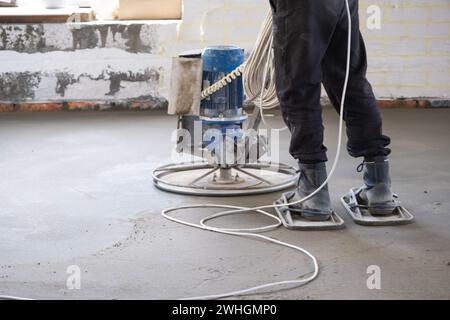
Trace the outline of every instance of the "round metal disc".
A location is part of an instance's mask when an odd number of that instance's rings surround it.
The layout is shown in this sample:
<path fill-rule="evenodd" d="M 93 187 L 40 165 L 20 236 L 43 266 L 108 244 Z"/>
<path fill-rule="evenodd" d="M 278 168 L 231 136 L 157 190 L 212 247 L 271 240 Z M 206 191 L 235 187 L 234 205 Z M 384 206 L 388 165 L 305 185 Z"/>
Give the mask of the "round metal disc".
<path fill-rule="evenodd" d="M 205 162 L 194 162 L 190 163 L 172 164 L 157 168 L 153 173 L 153 179 L 156 187 L 162 190 L 170 192 L 189 195 L 206 196 L 233 196 L 261 194 L 279 191 L 291 187 L 296 183 L 297 177 L 297 173 L 294 167 L 283 164 L 279 164 L 260 162 L 253 164 L 249 164 L 222 169 L 211 165 Z"/>

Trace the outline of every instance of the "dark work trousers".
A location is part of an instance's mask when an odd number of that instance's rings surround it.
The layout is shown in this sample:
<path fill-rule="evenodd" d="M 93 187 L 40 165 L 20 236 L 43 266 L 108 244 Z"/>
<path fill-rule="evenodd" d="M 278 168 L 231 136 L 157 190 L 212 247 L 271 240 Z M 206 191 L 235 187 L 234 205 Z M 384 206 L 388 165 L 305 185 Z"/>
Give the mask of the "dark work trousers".
<path fill-rule="evenodd" d="M 345 0 L 270 0 L 273 13 L 274 48 L 277 94 L 280 100 L 283 117 L 292 134 L 290 149 L 292 156 L 303 163 L 314 163 L 327 161 L 326 148 L 323 143 L 324 130 L 320 102 L 322 82 L 335 109 L 339 112 L 347 64 L 348 22 Z M 390 138 L 382 134 L 382 121 L 371 86 L 366 78 L 367 60 L 365 45 L 359 29 L 358 0 L 349 0 L 352 22 L 351 66 L 344 113 L 347 129 L 348 143 L 347 148 L 350 155 L 354 157 L 363 157 L 386 156 L 390 154 L 390 149 L 386 148 L 390 143 Z"/>

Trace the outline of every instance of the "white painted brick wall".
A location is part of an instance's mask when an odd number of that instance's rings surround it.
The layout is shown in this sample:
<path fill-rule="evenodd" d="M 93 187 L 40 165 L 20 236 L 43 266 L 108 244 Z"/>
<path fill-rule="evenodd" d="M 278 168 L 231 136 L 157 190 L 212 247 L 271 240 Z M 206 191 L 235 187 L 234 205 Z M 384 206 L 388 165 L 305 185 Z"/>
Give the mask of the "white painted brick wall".
<path fill-rule="evenodd" d="M 0 72 L 11 71 L 24 71 L 28 67 L 40 70 L 46 74 L 46 79 L 38 90 L 35 100 L 57 100 L 62 98 L 53 92 L 54 82 L 53 74 L 62 70 L 91 74 L 93 78 L 104 70 L 127 71 L 131 70 L 137 72 L 149 68 L 161 70 L 161 80 L 157 88 L 153 82 L 146 85 L 123 82 L 123 88 L 116 96 L 122 98 L 132 98 L 153 93 L 167 97 L 170 74 L 170 58 L 180 52 L 218 44 L 232 44 L 240 46 L 248 51 L 252 48 L 261 24 L 268 10 L 268 0 L 185 0 L 183 21 L 161 24 L 152 24 L 143 28 L 141 36 L 155 45 L 151 53 L 133 53 L 124 51 L 122 47 L 125 40 L 119 38 L 115 43 L 111 41 L 103 48 L 30 54 L 7 51 L 0 51 Z M 376 95 L 381 98 L 418 97 L 448 98 L 450 88 L 450 0 L 360 0 L 361 30 L 365 38 L 369 57 L 368 78 L 372 81 Z M 110 99 L 115 97 L 105 96 L 108 91 L 108 81 L 84 80 L 68 88 L 65 99 Z M 47 44 L 70 46 L 71 38 L 67 27 L 46 25 Z M 368 15 L 366 11 L 370 5 L 379 5 L 382 10 L 381 30 L 370 30 L 365 26 Z"/>
<path fill-rule="evenodd" d="M 378 97 L 448 97 L 450 92 L 450 0 L 386 0 L 382 1 L 362 0 L 360 4 L 361 30 L 365 38 L 369 57 L 369 67 L 368 76 L 374 83 L 374 88 Z M 371 5 L 379 5 L 382 9 L 382 29 L 375 31 L 368 30 L 365 26 L 366 8 Z"/>
<path fill-rule="evenodd" d="M 448 97 L 450 93 L 450 0 L 360 0 L 360 16 L 361 30 L 364 36 L 368 50 L 369 62 L 368 78 L 373 82 L 376 95 L 383 98 L 416 97 Z M 268 9 L 267 1 L 255 0 L 217 0 L 213 1 L 195 0 L 187 0 L 185 6 L 185 21 L 180 27 L 179 47 L 186 48 L 221 43 L 239 45 L 247 49 L 251 48 L 260 25 Z M 367 8 L 372 5 L 381 6 L 382 13 L 381 30 L 369 30 L 366 25 L 368 17 Z M 202 37 L 199 32 L 201 24 L 205 31 Z"/>

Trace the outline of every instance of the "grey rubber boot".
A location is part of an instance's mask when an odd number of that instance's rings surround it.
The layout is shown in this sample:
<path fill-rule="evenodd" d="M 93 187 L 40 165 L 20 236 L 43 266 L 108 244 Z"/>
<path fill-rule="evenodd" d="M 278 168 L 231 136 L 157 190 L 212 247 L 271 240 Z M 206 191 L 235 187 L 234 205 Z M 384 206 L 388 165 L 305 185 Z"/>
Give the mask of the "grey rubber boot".
<path fill-rule="evenodd" d="M 302 199 L 314 192 L 317 188 L 323 184 L 327 177 L 326 163 L 310 164 L 303 164 L 299 163 L 300 175 L 296 192 L 286 196 L 287 200 L 291 203 Z M 329 195 L 328 186 L 325 186 L 319 193 L 310 199 L 298 205 L 294 205 L 290 206 L 291 212 L 293 214 L 299 214 L 305 219 L 313 221 L 325 221 L 330 219 L 332 213 L 330 197 Z"/>
<path fill-rule="evenodd" d="M 389 161 L 387 157 L 382 156 L 364 160 L 363 164 L 364 168 L 363 176 L 364 184 L 360 193 L 359 197 L 363 204 L 367 206 L 369 211 L 373 215 L 389 215 L 393 213 L 397 206 L 397 203 L 391 190 L 391 181 L 389 171 Z"/>

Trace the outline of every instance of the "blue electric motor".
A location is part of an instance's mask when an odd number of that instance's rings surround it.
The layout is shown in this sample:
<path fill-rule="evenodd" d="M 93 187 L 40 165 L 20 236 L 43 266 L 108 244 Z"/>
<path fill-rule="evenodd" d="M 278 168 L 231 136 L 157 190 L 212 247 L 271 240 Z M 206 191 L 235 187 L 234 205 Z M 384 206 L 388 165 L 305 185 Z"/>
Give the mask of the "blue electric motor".
<path fill-rule="evenodd" d="M 241 130 L 244 122 L 248 119 L 243 109 L 244 95 L 242 75 L 238 77 L 226 86 L 202 101 L 200 108 L 200 117 L 203 123 L 204 129 L 218 129 L 225 133 L 235 130 Z M 244 53 L 243 49 L 233 46 L 215 46 L 204 49 L 202 54 L 203 70 L 203 90 L 220 80 L 241 65 L 244 61 Z"/>

